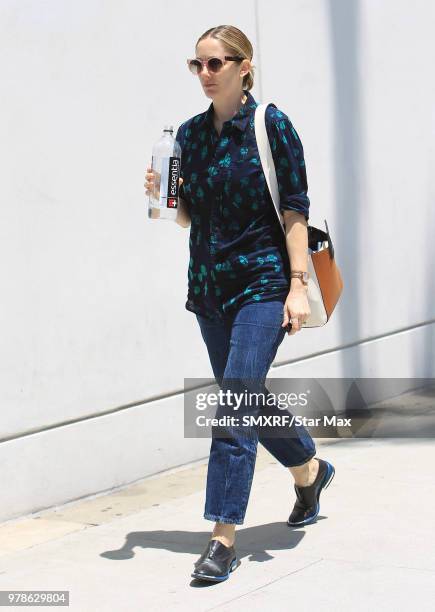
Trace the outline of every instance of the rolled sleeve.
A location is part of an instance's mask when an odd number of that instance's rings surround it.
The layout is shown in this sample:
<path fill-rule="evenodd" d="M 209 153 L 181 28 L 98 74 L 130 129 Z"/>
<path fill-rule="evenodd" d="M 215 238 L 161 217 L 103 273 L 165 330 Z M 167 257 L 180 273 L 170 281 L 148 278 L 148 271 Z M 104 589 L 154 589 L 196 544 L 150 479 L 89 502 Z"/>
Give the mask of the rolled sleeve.
<path fill-rule="evenodd" d="M 268 106 L 266 113 L 266 126 L 275 166 L 280 198 L 280 211 L 293 210 L 303 214 L 308 222 L 310 202 L 307 194 L 308 188 L 303 147 L 300 139 L 295 129 L 287 115 L 273 106 Z"/>

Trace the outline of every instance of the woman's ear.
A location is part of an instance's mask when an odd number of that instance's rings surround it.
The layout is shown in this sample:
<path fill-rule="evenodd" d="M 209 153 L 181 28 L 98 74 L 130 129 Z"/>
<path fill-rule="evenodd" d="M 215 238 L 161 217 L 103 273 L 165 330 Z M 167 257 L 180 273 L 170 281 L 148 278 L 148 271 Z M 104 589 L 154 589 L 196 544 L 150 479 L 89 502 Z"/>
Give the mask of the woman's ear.
<path fill-rule="evenodd" d="M 241 71 L 241 76 L 245 76 L 249 73 L 251 69 L 251 65 L 249 60 L 248 59 L 244 59 L 242 63 L 242 65 L 244 68 L 245 69 Z"/>

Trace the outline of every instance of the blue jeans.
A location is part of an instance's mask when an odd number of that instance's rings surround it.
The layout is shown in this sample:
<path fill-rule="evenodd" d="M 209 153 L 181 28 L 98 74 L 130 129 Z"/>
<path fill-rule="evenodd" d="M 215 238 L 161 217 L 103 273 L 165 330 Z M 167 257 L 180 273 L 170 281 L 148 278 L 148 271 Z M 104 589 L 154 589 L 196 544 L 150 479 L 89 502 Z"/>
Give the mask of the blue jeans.
<path fill-rule="evenodd" d="M 217 316 L 213 321 L 196 313 L 202 336 L 206 345 L 216 382 L 224 390 L 235 386 L 235 380 L 256 380 L 267 394 L 264 383 L 279 346 L 286 335 L 286 329 L 281 327 L 283 320 L 283 300 L 243 304 L 235 313 Z M 313 439 L 302 425 L 294 425 L 290 430 L 291 437 L 262 437 L 255 427 L 249 428 L 249 435 L 238 436 L 235 432 L 233 437 L 212 437 L 208 468 L 204 519 L 226 523 L 243 524 L 254 474 L 258 440 L 285 467 L 301 466 L 315 456 L 316 448 Z M 268 414 L 283 414 L 278 407 L 268 405 Z"/>

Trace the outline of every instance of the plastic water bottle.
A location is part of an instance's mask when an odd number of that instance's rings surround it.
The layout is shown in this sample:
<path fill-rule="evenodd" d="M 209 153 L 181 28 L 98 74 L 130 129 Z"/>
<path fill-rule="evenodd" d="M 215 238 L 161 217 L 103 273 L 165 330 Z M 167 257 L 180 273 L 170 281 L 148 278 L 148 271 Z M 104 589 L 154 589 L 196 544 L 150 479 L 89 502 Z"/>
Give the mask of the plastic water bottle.
<path fill-rule="evenodd" d="M 149 198 L 148 215 L 149 218 L 175 220 L 177 215 L 181 158 L 181 148 L 178 142 L 173 138 L 173 126 L 169 125 L 164 125 L 163 134 L 155 144 L 152 151 L 152 169 L 155 174 L 155 183 L 156 189 L 155 193 L 150 192 Z"/>

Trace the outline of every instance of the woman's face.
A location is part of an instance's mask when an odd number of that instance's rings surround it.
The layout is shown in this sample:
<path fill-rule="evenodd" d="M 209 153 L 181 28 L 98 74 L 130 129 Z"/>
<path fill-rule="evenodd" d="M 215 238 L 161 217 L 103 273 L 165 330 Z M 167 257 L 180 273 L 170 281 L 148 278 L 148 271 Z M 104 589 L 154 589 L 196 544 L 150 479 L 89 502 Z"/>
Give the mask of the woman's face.
<path fill-rule="evenodd" d="M 227 61 L 217 73 L 210 72 L 207 65 L 204 65 L 202 70 L 198 76 L 206 96 L 210 98 L 218 98 L 225 97 L 230 92 L 242 90 L 243 77 L 249 72 L 250 62 L 246 58 L 243 62 L 231 61 Z M 200 59 L 205 60 L 211 57 L 218 57 L 223 59 L 225 55 L 234 55 L 226 50 L 220 41 L 213 38 L 207 38 L 199 42 L 196 48 L 196 57 Z"/>

